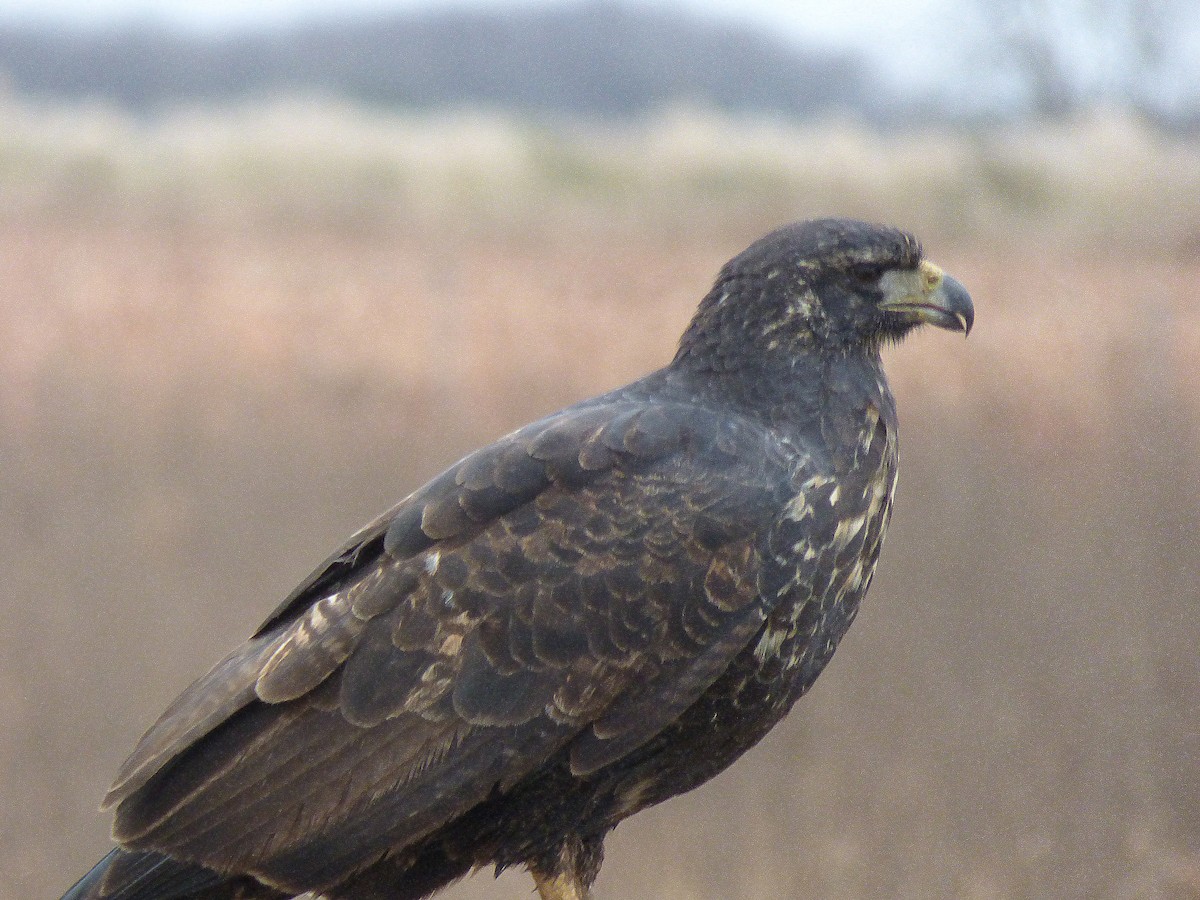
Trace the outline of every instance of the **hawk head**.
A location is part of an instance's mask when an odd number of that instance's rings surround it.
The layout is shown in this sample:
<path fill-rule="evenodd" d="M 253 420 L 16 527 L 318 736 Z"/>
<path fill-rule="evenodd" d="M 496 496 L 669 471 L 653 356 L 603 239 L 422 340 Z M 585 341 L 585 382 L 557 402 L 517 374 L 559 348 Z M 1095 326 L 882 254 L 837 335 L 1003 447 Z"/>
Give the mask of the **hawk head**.
<path fill-rule="evenodd" d="M 922 323 L 969 333 L 974 315 L 971 298 L 959 282 L 922 257 L 922 248 L 913 236 L 893 228 L 844 219 L 820 219 L 791 224 L 766 235 L 727 263 L 699 308 L 680 345 L 677 361 L 685 359 L 716 370 L 777 356 L 786 358 L 800 352 L 852 352 L 858 349 L 876 351 L 885 342 L 898 340 Z"/>

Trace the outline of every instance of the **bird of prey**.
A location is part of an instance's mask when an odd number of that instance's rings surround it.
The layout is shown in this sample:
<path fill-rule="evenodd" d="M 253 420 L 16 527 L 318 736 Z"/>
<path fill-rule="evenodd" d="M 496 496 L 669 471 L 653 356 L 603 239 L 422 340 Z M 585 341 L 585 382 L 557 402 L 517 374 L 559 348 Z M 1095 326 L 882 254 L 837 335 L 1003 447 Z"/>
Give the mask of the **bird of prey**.
<path fill-rule="evenodd" d="M 273 611 L 256 633 L 182 693 L 145 735 L 121 769 L 104 803 L 115 808 L 115 849 L 66 894 L 66 900 L 275 900 L 306 894 L 331 900 L 418 900 L 479 867 L 527 867 L 543 900 L 584 900 L 600 868 L 605 836 L 624 818 L 709 780 L 757 742 L 783 717 L 828 663 L 869 586 L 890 514 L 897 467 L 897 418 L 880 360 L 880 349 L 924 323 L 968 333 L 973 306 L 964 286 L 924 258 L 918 241 L 902 231 L 839 218 L 793 223 L 760 239 L 725 265 L 684 333 L 672 362 L 647 377 L 539 420 L 467 456 L 353 536 Z"/>

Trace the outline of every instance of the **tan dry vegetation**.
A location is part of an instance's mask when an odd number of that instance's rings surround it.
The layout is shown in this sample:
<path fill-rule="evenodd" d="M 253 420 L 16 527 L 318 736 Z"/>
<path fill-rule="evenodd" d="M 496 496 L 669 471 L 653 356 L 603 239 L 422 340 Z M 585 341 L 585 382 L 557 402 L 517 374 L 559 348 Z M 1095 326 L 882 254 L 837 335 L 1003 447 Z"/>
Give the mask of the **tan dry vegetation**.
<path fill-rule="evenodd" d="M 805 215 L 838 214 L 900 222 L 926 235 L 989 236 L 1005 232 L 1079 242 L 1116 235 L 1142 244 L 1192 248 L 1200 238 L 1194 204 L 1200 193 L 1200 143 L 1163 134 L 1127 116 L 1112 112 L 1074 123 L 965 132 L 935 127 L 883 133 L 843 120 L 801 127 L 770 119 L 730 119 L 684 109 L 628 126 L 524 122 L 469 110 L 419 116 L 369 113 L 323 101 L 285 101 L 233 110 L 192 109 L 143 122 L 100 107 L 42 108 L 9 100 L 0 104 L 0 199 L 7 216 L 86 212 L 109 219 L 145 217 L 200 219 L 228 227 L 246 219 L 269 223 L 323 220 L 347 227 L 441 223 L 451 227 L 556 230 L 560 227 L 647 226 L 672 232 L 746 228 Z"/>
<path fill-rule="evenodd" d="M 783 196 L 756 210 L 754 193 L 731 192 L 732 218 L 699 216 L 703 203 L 660 208 L 652 192 L 616 212 L 594 196 L 558 196 L 491 218 L 459 195 L 419 212 L 335 216 L 318 196 L 312 215 L 269 215 L 251 190 L 239 208 L 188 187 L 172 200 L 115 191 L 119 209 L 71 193 L 10 207 L 0 226 L 0 542 L 7 578 L 0 680 L 0 897 L 54 896 L 106 850 L 107 821 L 94 807 L 132 741 L 175 693 L 243 635 L 345 534 L 465 451 L 536 415 L 659 366 L 719 264 L 763 230 L 810 207 Z M 1200 760 L 1197 586 L 1200 581 L 1200 317 L 1194 301 L 1200 250 L 1178 218 L 1154 232 L 1045 214 L 1032 238 L 998 221 L 959 232 L 930 220 L 929 254 L 971 287 L 979 313 L 971 340 L 923 333 L 887 355 L 902 414 L 903 466 L 897 512 L 876 587 L 828 673 L 764 744 L 711 785 L 627 822 L 614 835 L 598 896 L 685 898 L 837 897 L 1200 897 Z M 477 876 L 446 895 L 459 900 L 526 896 L 524 876 Z M 855 212 L 891 219 L 900 201 L 866 176 L 847 187 Z M 153 156 L 154 141 L 191 141 L 184 130 L 155 135 L 135 152 Z M 1146 171 L 1168 165 L 1147 150 Z"/>

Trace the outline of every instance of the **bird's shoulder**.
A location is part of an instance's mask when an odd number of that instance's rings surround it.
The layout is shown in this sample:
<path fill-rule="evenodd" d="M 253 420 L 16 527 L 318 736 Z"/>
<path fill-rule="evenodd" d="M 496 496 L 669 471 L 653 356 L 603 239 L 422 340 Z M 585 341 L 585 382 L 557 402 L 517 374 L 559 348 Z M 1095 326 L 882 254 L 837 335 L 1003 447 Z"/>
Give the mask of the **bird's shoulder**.
<path fill-rule="evenodd" d="M 728 406 L 661 390 L 658 380 L 649 379 L 567 408 L 525 426 L 465 456 L 352 535 L 289 594 L 258 628 L 256 637 L 276 628 L 386 555 L 391 559 L 409 559 L 445 541 L 461 541 L 551 490 L 563 497 L 617 474 L 696 483 L 697 488 L 711 476 L 756 483 L 783 482 L 796 468 L 795 457 L 805 452 L 763 424 Z"/>

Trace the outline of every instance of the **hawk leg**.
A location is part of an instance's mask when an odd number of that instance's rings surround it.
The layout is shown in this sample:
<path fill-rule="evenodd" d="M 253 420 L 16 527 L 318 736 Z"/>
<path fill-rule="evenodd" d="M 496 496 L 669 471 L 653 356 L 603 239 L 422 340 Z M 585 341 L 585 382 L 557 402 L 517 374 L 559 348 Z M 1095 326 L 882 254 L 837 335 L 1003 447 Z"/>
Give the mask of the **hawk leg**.
<path fill-rule="evenodd" d="M 541 900 L 591 900 L 590 887 L 598 875 L 603 858 L 603 837 L 586 839 L 571 835 L 553 854 L 536 862 L 530 861 L 528 867 L 534 879 Z"/>
<path fill-rule="evenodd" d="M 548 877 L 533 874 L 539 897 L 543 900 L 590 900 L 590 893 L 581 880 L 571 875 L 561 873 Z"/>

